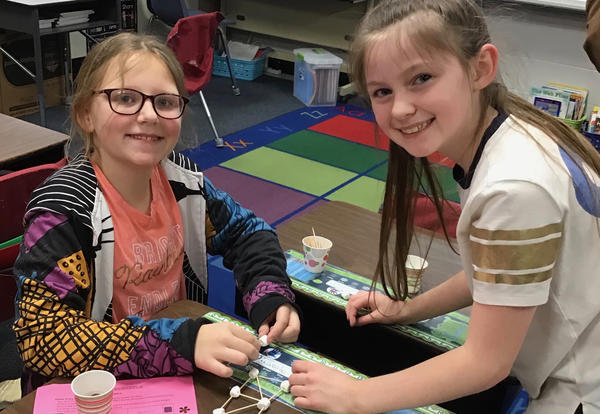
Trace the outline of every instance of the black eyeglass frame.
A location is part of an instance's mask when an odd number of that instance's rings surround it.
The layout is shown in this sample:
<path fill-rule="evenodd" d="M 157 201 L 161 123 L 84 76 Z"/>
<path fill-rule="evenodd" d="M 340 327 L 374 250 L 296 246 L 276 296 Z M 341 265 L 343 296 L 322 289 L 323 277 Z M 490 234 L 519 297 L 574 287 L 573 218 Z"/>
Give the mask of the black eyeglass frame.
<path fill-rule="evenodd" d="M 154 95 L 148 95 L 141 92 L 137 90 L 129 88 L 109 88 L 92 92 L 95 94 L 101 94 L 103 93 L 107 95 L 109 105 L 112 111 L 118 114 L 123 115 L 134 115 L 140 112 L 145 103 L 147 99 L 150 99 L 153 109 L 158 117 L 165 119 L 179 119 L 183 114 L 186 106 L 189 102 L 189 98 L 176 94 L 166 93 L 162 93 Z M 113 108 L 113 105 L 111 99 L 111 93 L 115 91 L 131 91 L 139 94 L 142 96 L 142 100 L 140 106 L 135 112 L 131 113 L 125 113 L 119 112 Z M 161 96 L 166 96 L 164 95 L 178 97 L 183 103 L 181 107 L 181 111 L 179 115 L 173 118 L 160 115 L 156 108 L 155 103 L 155 98 Z"/>

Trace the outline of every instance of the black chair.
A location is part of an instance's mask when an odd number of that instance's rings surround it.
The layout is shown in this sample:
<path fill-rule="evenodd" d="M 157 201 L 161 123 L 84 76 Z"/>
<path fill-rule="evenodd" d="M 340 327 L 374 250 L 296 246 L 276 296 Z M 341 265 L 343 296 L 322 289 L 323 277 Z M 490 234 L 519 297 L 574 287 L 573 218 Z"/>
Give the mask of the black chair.
<path fill-rule="evenodd" d="M 189 9 L 184 0 L 147 0 L 147 9 L 152 13 L 151 22 L 155 19 L 159 20 L 169 26 L 174 26 L 179 19 L 200 14 L 206 14 L 206 12 L 199 10 Z M 219 24 L 217 28 L 217 32 L 220 42 L 219 48 L 213 48 L 217 50 L 221 49 L 225 54 L 230 76 L 233 95 L 240 96 L 240 90 L 237 85 L 225 36 L 224 28 L 228 25 L 235 24 L 235 22 L 224 18 Z M 214 124 L 212 117 L 202 91 L 198 91 L 199 95 L 215 137 L 216 146 L 223 147 L 223 140 L 219 135 Z"/>

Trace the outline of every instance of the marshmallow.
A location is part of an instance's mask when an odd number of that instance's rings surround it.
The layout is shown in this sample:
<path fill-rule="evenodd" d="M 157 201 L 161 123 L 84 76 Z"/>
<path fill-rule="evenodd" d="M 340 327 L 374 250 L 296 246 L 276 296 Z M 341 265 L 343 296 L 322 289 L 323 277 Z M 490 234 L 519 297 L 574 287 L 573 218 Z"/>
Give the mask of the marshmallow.
<path fill-rule="evenodd" d="M 257 408 L 260 410 L 265 410 L 269 408 L 270 406 L 270 400 L 267 398 L 262 398 L 258 401 L 257 406 Z"/>
<path fill-rule="evenodd" d="M 281 390 L 287 393 L 289 393 L 290 385 L 289 381 L 287 380 L 285 380 L 281 382 L 280 387 Z"/>
<path fill-rule="evenodd" d="M 233 398 L 237 398 L 240 396 L 241 392 L 241 390 L 239 386 L 235 386 L 230 389 L 230 396 Z"/>
<path fill-rule="evenodd" d="M 341 295 L 344 300 L 349 300 L 352 295 L 352 294 L 348 292 L 343 292 L 345 293 L 341 293 L 343 294 Z"/>
<path fill-rule="evenodd" d="M 225 409 L 223 408 L 217 408 L 212 411 L 212 414 L 225 414 Z"/>
<path fill-rule="evenodd" d="M 267 335 L 264 335 L 259 338 L 259 341 L 262 347 L 267 346 L 268 344 L 268 339 Z"/>
<path fill-rule="evenodd" d="M 253 379 L 257 378 L 259 375 L 259 370 L 253 367 L 253 368 L 250 369 L 249 373 L 249 377 Z"/>

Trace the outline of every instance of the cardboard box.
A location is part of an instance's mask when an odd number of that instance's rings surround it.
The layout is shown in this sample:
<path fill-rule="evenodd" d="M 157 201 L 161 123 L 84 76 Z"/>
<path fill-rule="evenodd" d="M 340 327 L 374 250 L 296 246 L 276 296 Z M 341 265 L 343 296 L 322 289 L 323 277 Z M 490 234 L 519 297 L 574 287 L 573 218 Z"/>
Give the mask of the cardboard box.
<path fill-rule="evenodd" d="M 34 80 L 15 63 L 3 54 L 0 54 L 0 112 L 13 116 L 18 116 L 39 111 L 38 91 Z M 42 37 L 42 61 L 44 69 L 44 94 L 46 107 L 60 104 L 64 95 L 63 59 L 59 48 L 58 38 L 54 36 Z M 30 37 L 2 43 L 2 47 L 33 73 L 35 73 L 33 42 Z"/>

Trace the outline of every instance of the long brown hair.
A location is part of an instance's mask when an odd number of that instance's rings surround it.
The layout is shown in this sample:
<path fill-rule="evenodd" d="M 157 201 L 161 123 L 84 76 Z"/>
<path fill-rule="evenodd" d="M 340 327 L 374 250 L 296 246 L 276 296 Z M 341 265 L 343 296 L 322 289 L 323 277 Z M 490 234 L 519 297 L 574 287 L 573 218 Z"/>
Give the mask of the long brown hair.
<path fill-rule="evenodd" d="M 89 156 L 93 149 L 93 136 L 85 131 L 78 123 L 78 119 L 90 105 L 94 90 L 98 87 L 112 59 L 119 59 L 121 75 L 129 69 L 125 67 L 129 58 L 135 55 L 147 53 L 164 62 L 172 75 L 180 95 L 187 96 L 187 91 L 185 87 L 183 71 L 173 52 L 164 42 L 152 36 L 126 32 L 111 37 L 94 46 L 85 58 L 77 75 L 70 113 L 71 119 L 71 138 L 79 138 L 83 140 L 85 154 Z"/>
<path fill-rule="evenodd" d="M 385 0 L 369 11 L 359 25 L 351 50 L 351 64 L 353 81 L 361 95 L 368 97 L 365 75 L 365 63 L 370 47 L 393 30 L 401 30 L 422 53 L 432 54 L 442 52 L 450 53 L 456 57 L 468 74 L 470 60 L 478 54 L 482 46 L 491 42 L 482 9 L 473 0 Z M 428 187 L 428 196 L 435 206 L 446 239 L 450 242 L 442 212 L 444 202 L 442 189 L 426 158 L 416 159 L 395 143 L 390 141 L 388 172 L 382 214 L 378 262 L 375 272 L 374 283 L 381 282 L 388 297 L 404 300 L 407 295 L 406 271 L 404 266 L 414 231 L 413 225 L 416 195 L 419 189 Z M 600 155 L 582 135 L 558 119 L 539 110 L 523 99 L 508 91 L 505 86 L 496 80 L 486 87 L 481 94 L 480 116 L 477 121 L 476 132 L 483 126 L 486 111 L 489 106 L 514 116 L 523 123 L 532 125 L 543 131 L 562 148 L 580 165 L 586 164 L 593 173 L 600 175 Z M 388 250 L 393 228 L 396 232 L 392 251 Z M 392 41 L 390 47 L 395 47 Z"/>

